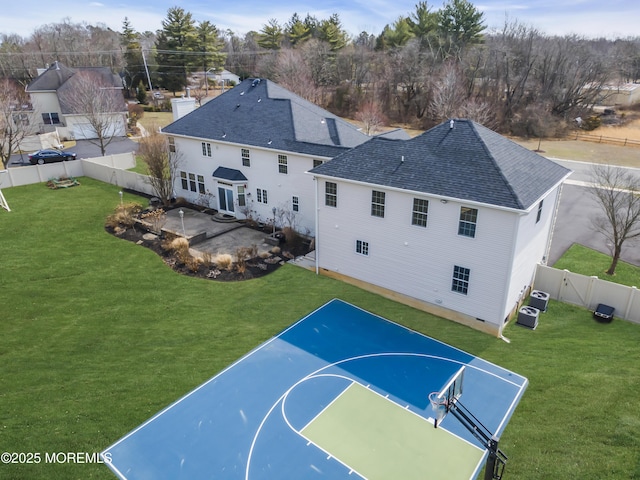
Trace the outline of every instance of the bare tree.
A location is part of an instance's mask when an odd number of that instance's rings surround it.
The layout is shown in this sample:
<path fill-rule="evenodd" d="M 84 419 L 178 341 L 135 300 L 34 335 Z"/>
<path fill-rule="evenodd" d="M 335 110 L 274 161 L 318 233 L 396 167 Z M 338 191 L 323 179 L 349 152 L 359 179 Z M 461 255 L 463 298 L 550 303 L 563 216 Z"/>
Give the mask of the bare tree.
<path fill-rule="evenodd" d="M 148 181 L 157 197 L 162 201 L 164 205 L 169 205 L 173 195 L 174 185 L 180 164 L 181 157 L 173 144 L 170 144 L 168 138 L 156 130 L 154 130 L 147 136 L 141 139 L 138 153 L 147 166 L 149 172 Z"/>
<path fill-rule="evenodd" d="M 82 117 L 82 123 L 78 123 L 78 127 L 82 130 L 83 135 L 92 143 L 100 147 L 101 153 L 104 157 L 106 148 L 115 136 L 123 136 L 125 105 L 122 86 L 117 87 L 103 75 L 96 71 L 84 70 L 78 72 L 65 83 L 58 93 L 62 108 L 72 114 Z"/>
<path fill-rule="evenodd" d="M 612 261 L 606 273 L 610 276 L 614 274 L 622 251 L 622 247 L 625 242 L 640 237 L 640 179 L 625 169 L 604 165 L 593 165 L 592 170 L 592 176 L 593 186 L 589 191 L 592 196 L 602 208 L 602 213 L 593 219 L 592 223 L 596 231 L 602 234 L 610 244 Z"/>
<path fill-rule="evenodd" d="M 374 101 L 368 101 L 362 105 L 356 115 L 356 120 L 363 123 L 363 132 L 368 135 L 372 135 L 376 133 L 379 127 L 385 124 L 386 119 L 379 104 Z"/>
<path fill-rule="evenodd" d="M 6 169 L 12 153 L 17 150 L 22 140 L 27 136 L 33 133 L 35 129 L 31 121 L 29 100 L 23 88 L 21 88 L 15 83 L 6 79 L 0 81 L 0 157 L 2 160 L 2 165 Z"/>

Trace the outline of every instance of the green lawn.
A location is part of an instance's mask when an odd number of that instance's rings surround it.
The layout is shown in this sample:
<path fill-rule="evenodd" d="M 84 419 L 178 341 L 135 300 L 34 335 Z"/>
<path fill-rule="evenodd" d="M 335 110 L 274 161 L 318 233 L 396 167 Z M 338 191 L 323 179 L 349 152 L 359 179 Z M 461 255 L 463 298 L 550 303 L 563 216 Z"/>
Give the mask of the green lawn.
<path fill-rule="evenodd" d="M 640 361 L 640 326 L 617 320 L 610 324 L 597 324 L 585 309 L 552 302 L 535 331 L 511 325 L 505 333 L 510 343 L 410 308 L 328 278 L 288 265 L 265 277 L 245 282 L 223 283 L 181 276 L 171 271 L 153 252 L 106 234 L 103 221 L 119 201 L 119 188 L 81 177 L 82 186 L 52 191 L 41 184 L 3 190 L 13 212 L 0 211 L 0 296 L 2 331 L 0 338 L 0 450 L 12 452 L 98 452 L 262 342 L 335 296 L 522 374 L 531 382 L 502 439 L 501 447 L 509 457 L 506 473 L 508 479 L 603 479 L 640 478 L 640 389 L 637 372 Z M 0 479 L 115 479 L 105 465 L 79 464 L 0 465 Z M 125 193 L 125 202 L 135 198 Z"/>
<path fill-rule="evenodd" d="M 629 286 L 636 286 L 640 287 L 640 267 L 621 261 L 617 265 L 615 274 L 612 276 L 606 274 L 606 270 L 610 267 L 612 257 L 578 244 L 573 244 L 553 266 L 555 268 L 568 270 L 575 273 L 590 276 L 596 276 L 600 279 Z"/>

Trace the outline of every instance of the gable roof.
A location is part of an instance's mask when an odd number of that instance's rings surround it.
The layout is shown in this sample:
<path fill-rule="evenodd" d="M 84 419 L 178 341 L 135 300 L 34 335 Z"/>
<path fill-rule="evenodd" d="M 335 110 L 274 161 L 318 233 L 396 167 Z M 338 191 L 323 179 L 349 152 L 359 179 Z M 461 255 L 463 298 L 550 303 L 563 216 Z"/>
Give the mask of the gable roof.
<path fill-rule="evenodd" d="M 169 125 L 163 128 L 163 133 L 188 136 L 205 139 L 327 157 L 332 157 L 367 141 L 370 137 L 359 131 L 356 127 L 325 110 L 305 100 L 271 81 L 257 78 L 246 80 Z"/>
<path fill-rule="evenodd" d="M 527 210 L 548 191 L 567 177 L 571 171 L 470 120 L 454 120 L 439 125 L 416 137 L 406 140 L 376 138 L 313 169 L 309 173 L 396 188 L 522 210 Z"/>
<path fill-rule="evenodd" d="M 30 93 L 40 91 L 56 91 L 68 84 L 68 82 L 78 71 L 90 71 L 101 77 L 107 84 L 111 85 L 115 88 L 123 88 L 122 81 L 118 75 L 112 73 L 110 67 L 90 67 L 70 68 L 61 63 L 56 61 L 26 87 L 26 91 Z"/>

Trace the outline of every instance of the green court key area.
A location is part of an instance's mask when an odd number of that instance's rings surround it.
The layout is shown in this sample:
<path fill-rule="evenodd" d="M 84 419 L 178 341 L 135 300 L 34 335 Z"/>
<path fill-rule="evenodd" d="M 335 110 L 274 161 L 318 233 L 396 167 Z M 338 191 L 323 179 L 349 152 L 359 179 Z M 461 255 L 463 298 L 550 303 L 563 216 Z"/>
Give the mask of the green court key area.
<path fill-rule="evenodd" d="M 473 478 L 479 467 L 484 451 L 441 428 L 436 429 L 430 422 L 384 397 L 357 383 L 353 383 L 329 406 L 302 430 L 303 435 L 336 459 L 369 480 L 399 478 L 406 480 L 432 478 L 463 479 Z"/>

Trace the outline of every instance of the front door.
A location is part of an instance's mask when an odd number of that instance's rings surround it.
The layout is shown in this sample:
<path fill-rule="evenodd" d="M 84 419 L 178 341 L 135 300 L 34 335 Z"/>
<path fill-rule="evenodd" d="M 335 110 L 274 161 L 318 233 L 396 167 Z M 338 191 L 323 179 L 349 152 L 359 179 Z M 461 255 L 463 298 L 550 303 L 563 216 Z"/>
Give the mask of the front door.
<path fill-rule="evenodd" d="M 218 189 L 219 207 L 219 211 L 229 214 L 234 215 L 234 198 L 233 187 L 219 186 Z"/>

